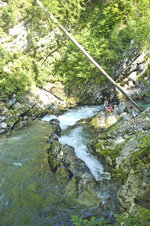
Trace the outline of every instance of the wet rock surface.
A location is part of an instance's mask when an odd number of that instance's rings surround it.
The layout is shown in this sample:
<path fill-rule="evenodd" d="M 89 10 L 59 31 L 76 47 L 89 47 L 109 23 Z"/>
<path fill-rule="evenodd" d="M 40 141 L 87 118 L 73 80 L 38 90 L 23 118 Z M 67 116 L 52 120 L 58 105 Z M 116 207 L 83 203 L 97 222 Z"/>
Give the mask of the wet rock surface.
<path fill-rule="evenodd" d="M 56 114 L 56 115 L 60 114 L 63 110 L 67 109 L 69 105 L 64 101 L 57 98 L 51 93 L 47 91 L 45 91 L 36 87 L 33 88 L 35 89 L 31 89 L 30 93 L 25 96 L 16 96 L 15 94 L 9 99 L 5 99 L 7 100 L 0 101 L 0 134 L 10 131 L 16 126 L 23 127 L 27 125 L 32 121 L 37 118 L 39 118 L 43 116 L 48 113 Z"/>
<path fill-rule="evenodd" d="M 52 120 L 48 123 L 51 125 L 50 130 L 50 135 L 48 140 L 49 146 L 47 150 L 48 156 L 48 161 L 51 171 L 58 177 L 66 181 L 67 187 L 65 188 L 74 191 L 79 202 L 90 206 L 93 202 L 98 208 L 99 204 L 100 206 L 104 207 L 102 209 L 106 211 L 112 204 L 114 207 L 114 211 L 116 211 L 117 205 L 116 193 L 118 188 L 115 183 L 110 185 L 110 180 L 104 178 L 100 181 L 96 181 L 89 169 L 83 161 L 77 157 L 75 152 L 74 147 L 68 145 L 64 145 L 59 142 L 59 138 L 54 132 L 55 128 L 54 124 L 59 125 L 58 120 Z M 110 189 L 113 193 L 112 197 L 110 197 Z M 105 199 L 105 205 L 103 206 L 103 199 Z M 112 199 L 116 201 L 113 203 Z"/>
<path fill-rule="evenodd" d="M 134 202 L 139 199 L 137 198 L 138 196 L 140 201 L 144 195 L 149 191 L 150 183 L 150 173 L 149 169 L 150 165 L 149 153 L 150 147 L 149 145 L 150 135 L 149 123 L 150 119 L 150 107 L 138 115 L 137 122 L 131 125 L 130 117 L 131 117 L 129 113 L 122 113 L 118 118 L 111 126 L 107 126 L 107 123 L 103 124 L 103 127 L 105 124 L 105 132 L 103 129 L 103 134 L 99 135 L 98 141 L 95 145 L 95 150 L 93 153 L 108 164 L 109 168 L 112 172 L 112 179 L 117 181 L 121 183 L 118 193 L 117 197 L 119 201 L 122 211 L 126 211 L 131 214 L 135 214 L 138 208 L 138 205 L 143 205 L 148 206 L 148 204 L 140 204 L 141 202 Z M 114 117 L 110 115 L 107 119 L 109 122 L 109 117 Z M 96 117 L 101 118 L 101 114 Z M 101 127 L 101 124 L 98 126 Z"/>

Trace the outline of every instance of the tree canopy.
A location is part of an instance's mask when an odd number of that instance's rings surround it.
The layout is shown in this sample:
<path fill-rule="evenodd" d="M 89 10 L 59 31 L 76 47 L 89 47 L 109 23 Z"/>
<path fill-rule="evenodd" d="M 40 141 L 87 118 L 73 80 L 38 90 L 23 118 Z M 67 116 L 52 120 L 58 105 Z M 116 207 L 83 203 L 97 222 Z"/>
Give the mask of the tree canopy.
<path fill-rule="evenodd" d="M 11 0 L 9 1 L 4 1 L 1 7 L 0 18 L 1 27 L 0 30 L 0 49 L 1 53 L 0 72 L 0 92 L 7 95 L 11 95 L 15 92 L 25 92 L 33 83 L 40 85 L 45 81 L 62 81 L 67 84 L 83 83 L 87 80 L 97 84 L 101 84 L 105 83 L 105 79 L 103 75 L 97 71 L 69 40 L 64 37 L 64 36 L 54 23 L 49 19 L 47 14 L 39 7 L 35 0 L 22 0 L 18 2 L 17 0 Z M 104 1 L 100 0 L 40 0 L 46 9 L 54 15 L 58 20 L 73 36 L 89 53 L 111 76 L 115 64 L 117 64 L 123 53 L 130 45 L 132 39 L 136 48 L 141 49 L 149 49 L 150 45 L 150 4 L 149 0 L 108 0 Z M 9 34 L 9 29 L 23 21 L 27 34 L 27 41 L 26 48 L 15 51 L 11 51 L 7 46 L 12 43 L 15 36 Z M 4 70 L 8 64 L 11 70 Z M 18 78 L 15 81 L 16 73 Z"/>

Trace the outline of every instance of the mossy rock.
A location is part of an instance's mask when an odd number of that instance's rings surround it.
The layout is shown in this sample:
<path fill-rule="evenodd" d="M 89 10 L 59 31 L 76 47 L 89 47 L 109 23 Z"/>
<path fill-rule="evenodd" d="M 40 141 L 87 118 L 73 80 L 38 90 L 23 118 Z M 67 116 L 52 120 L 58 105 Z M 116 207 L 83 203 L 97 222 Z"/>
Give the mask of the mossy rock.
<path fill-rule="evenodd" d="M 57 170 L 55 174 L 55 176 L 59 179 L 57 180 L 64 182 L 62 183 L 67 183 L 70 179 L 69 169 L 68 171 L 64 166 L 60 165 L 57 169 Z"/>
<path fill-rule="evenodd" d="M 60 166 L 60 162 L 58 162 L 58 161 L 50 152 L 48 155 L 48 162 L 51 169 L 54 174 L 56 172 L 58 167 Z"/>
<path fill-rule="evenodd" d="M 90 125 L 96 128 L 100 127 L 99 126 L 99 120 L 98 116 L 95 116 L 95 118 L 94 116 L 90 122 Z"/>
<path fill-rule="evenodd" d="M 48 156 L 48 162 L 51 169 L 54 174 L 57 170 L 57 169 L 61 164 L 61 163 L 58 158 L 58 154 L 59 154 L 62 148 L 62 145 L 56 140 L 55 140 L 51 142 L 50 145 L 49 149 L 47 150 Z"/>

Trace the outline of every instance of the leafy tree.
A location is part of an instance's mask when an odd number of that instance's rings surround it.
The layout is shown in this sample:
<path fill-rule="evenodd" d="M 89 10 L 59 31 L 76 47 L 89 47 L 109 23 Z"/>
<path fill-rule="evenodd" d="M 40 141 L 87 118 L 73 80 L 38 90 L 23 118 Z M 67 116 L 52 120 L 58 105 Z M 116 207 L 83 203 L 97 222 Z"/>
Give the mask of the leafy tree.
<path fill-rule="evenodd" d="M 72 31 L 74 37 L 91 55 L 111 76 L 113 70 L 112 66 L 116 64 L 124 51 L 128 48 L 132 39 L 135 41 L 135 45 L 140 46 L 149 44 L 148 38 L 150 38 L 146 36 L 147 25 L 143 23 L 146 22 L 149 17 L 149 3 L 147 0 L 143 1 L 126 0 L 117 0 L 113 1 L 112 0 L 104 2 L 100 1 L 98 5 L 98 0 L 94 3 L 88 8 L 81 12 L 78 22 Z M 98 83 L 103 83 L 105 79 L 85 58 L 72 44 L 66 42 L 66 46 L 62 47 L 61 52 L 61 58 L 55 66 L 54 74 L 59 75 L 62 79 L 68 83 L 74 83 L 75 80 L 80 80 L 81 82 L 89 80 Z M 140 21 L 137 15 L 141 12 L 140 16 Z M 138 32 L 139 28 L 141 31 L 139 36 Z M 141 33 L 143 29 L 146 33 Z"/>
<path fill-rule="evenodd" d="M 101 1 L 97 0 L 93 1 L 75 0 L 40 0 L 43 4 L 59 21 L 63 25 L 71 32 L 73 36 L 89 53 L 111 76 L 113 69 L 113 65 L 117 64 L 122 54 L 130 44 L 130 41 L 134 39 L 135 45 L 149 48 L 150 20 L 150 4 L 149 0 L 117 0 Z M 0 33 L 0 37 L 7 37 L 6 31 L 20 21 L 24 21 L 27 31 L 28 46 L 24 52 L 18 54 L 23 54 L 22 58 L 26 60 L 29 76 L 26 75 L 27 70 L 21 62 L 18 72 L 18 84 L 25 79 L 21 78 L 23 75 L 30 80 L 27 87 L 31 81 L 40 84 L 44 81 L 52 81 L 59 80 L 69 84 L 70 88 L 74 84 L 83 84 L 88 81 L 99 84 L 103 84 L 106 80 L 104 77 L 85 57 L 69 40 L 65 39 L 64 35 L 58 30 L 57 26 L 49 19 L 49 14 L 39 7 L 35 0 L 22 0 L 18 2 L 17 0 L 10 0 L 6 6 L 1 8 L 0 19 L 1 26 Z M 1 61 L 1 79 L 1 85 L 5 91 L 8 84 L 9 89 L 9 80 L 2 70 L 3 66 L 8 64 L 10 58 L 14 58 L 12 54 L 7 52 L 3 57 Z M 8 92 L 11 93 L 18 89 L 16 88 Z M 17 71 L 13 69 L 14 77 Z M 17 58 L 15 62 L 20 62 Z"/>
<path fill-rule="evenodd" d="M 69 27 L 73 26 L 77 21 L 83 8 L 82 7 L 81 5 L 83 4 L 84 0 L 50 0 L 52 1 L 45 0 L 40 1 L 43 3 L 47 10 L 48 10 L 58 19 L 61 24 L 66 26 Z"/>
<path fill-rule="evenodd" d="M 0 98 L 2 98 L 8 95 L 9 96 L 13 94 L 14 93 L 21 94 L 27 91 L 34 80 L 34 75 L 33 70 L 32 63 L 31 59 L 25 56 L 22 56 L 18 55 L 14 60 L 14 55 L 12 55 L 6 51 L 1 47 L 0 48 L 0 91 L 1 95 Z"/>
<path fill-rule="evenodd" d="M 139 208 L 137 211 L 136 215 L 131 216 L 133 215 L 123 213 L 119 215 L 115 215 L 116 221 L 116 225 L 120 225 L 135 226 L 141 225 L 145 226 L 149 226 L 150 216 L 150 211 L 144 208 Z"/>
<path fill-rule="evenodd" d="M 75 226 L 102 226 L 106 225 L 109 226 L 110 224 L 109 225 L 103 217 L 99 219 L 95 219 L 97 218 L 93 216 L 91 219 L 91 220 L 79 218 L 78 216 L 72 216 L 72 222 L 73 222 Z"/>

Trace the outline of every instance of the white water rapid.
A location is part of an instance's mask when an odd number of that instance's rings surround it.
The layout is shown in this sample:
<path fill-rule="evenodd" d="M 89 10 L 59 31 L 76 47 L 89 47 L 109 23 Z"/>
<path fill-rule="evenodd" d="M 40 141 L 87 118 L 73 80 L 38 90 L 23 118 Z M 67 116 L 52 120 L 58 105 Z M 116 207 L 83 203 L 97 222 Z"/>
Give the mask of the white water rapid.
<path fill-rule="evenodd" d="M 82 125 L 78 125 L 74 126 L 80 119 L 84 119 L 85 118 L 94 116 L 95 114 L 101 110 L 101 106 L 86 106 L 82 107 L 78 107 L 77 109 L 72 109 L 66 112 L 62 115 L 57 118 L 60 122 L 60 126 L 63 131 L 66 130 L 67 134 L 64 133 L 60 138 L 59 136 L 59 141 L 63 144 L 67 144 L 74 147 L 77 157 L 84 161 L 86 165 L 97 182 L 98 181 L 104 179 L 110 179 L 110 174 L 106 172 L 104 172 L 104 169 L 102 165 L 98 159 L 94 156 L 88 152 L 87 144 L 90 137 L 90 134 L 85 133 L 84 129 L 83 129 Z M 56 116 L 48 115 L 41 119 L 45 121 L 49 121 L 53 118 L 56 118 Z M 69 132 L 68 131 L 68 127 L 70 127 Z"/>

